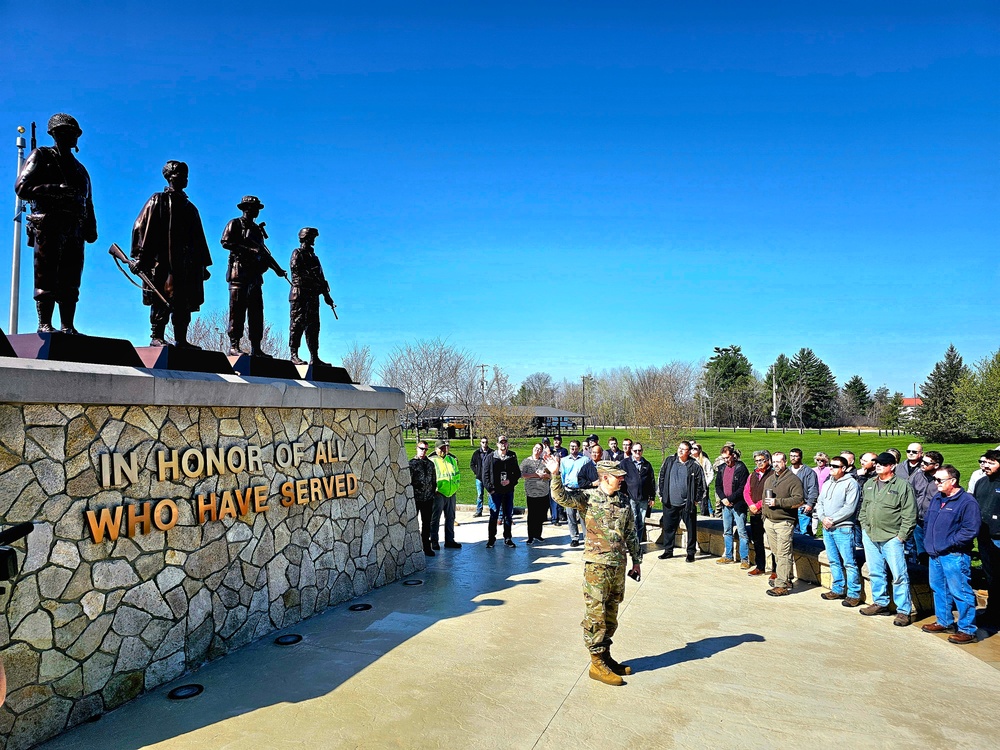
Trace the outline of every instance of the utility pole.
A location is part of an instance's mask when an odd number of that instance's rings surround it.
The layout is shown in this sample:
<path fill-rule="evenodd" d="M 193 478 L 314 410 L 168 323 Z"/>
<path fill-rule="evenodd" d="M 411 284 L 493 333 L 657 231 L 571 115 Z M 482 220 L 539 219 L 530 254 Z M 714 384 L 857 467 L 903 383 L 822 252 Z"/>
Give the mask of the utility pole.
<path fill-rule="evenodd" d="M 12 271 L 11 282 L 9 323 L 9 333 L 17 335 L 18 327 L 19 285 L 21 240 L 22 236 L 22 218 L 24 211 L 24 202 L 16 195 L 15 200 Z M 24 154 L 26 143 L 22 134 L 26 131 L 23 126 L 18 126 L 17 130 L 19 134 L 15 141 L 18 154 L 16 177 L 19 177 L 26 159 Z"/>
<path fill-rule="evenodd" d="M 586 375 L 581 376 L 582 390 L 582 404 L 581 408 L 582 418 L 583 433 L 586 434 Z"/>
<path fill-rule="evenodd" d="M 777 429 L 778 425 L 777 398 L 776 379 L 776 372 L 772 367 L 772 428 Z"/>

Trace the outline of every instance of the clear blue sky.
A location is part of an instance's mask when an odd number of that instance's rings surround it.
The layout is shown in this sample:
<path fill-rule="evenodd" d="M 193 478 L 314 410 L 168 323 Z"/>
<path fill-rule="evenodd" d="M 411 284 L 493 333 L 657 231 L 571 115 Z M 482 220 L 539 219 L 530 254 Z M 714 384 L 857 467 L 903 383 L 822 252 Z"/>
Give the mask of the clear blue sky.
<path fill-rule="evenodd" d="M 572 379 L 589 370 L 706 358 L 714 347 L 737 342 L 762 372 L 779 353 L 811 346 L 843 383 L 852 374 L 909 394 L 953 341 L 968 362 L 996 350 L 1000 171 L 1000 13 L 995 2 L 838 3 L 826 12 L 802 3 L 690 3 L 188 2 L 167 3 L 4 2 L 0 14 L 0 128 L 7 185 L 14 183 L 16 125 L 45 122 L 54 111 L 71 112 L 83 126 L 79 157 L 92 174 L 100 240 L 89 248 L 77 326 L 87 333 L 147 341 L 147 311 L 105 254 L 111 241 L 127 246 L 132 222 L 148 196 L 163 187 L 160 169 L 167 158 L 190 163 L 190 196 L 201 211 L 215 260 L 206 309 L 226 305 L 225 254 L 217 241 L 243 193 L 261 196 L 273 250 L 284 265 L 304 225 L 320 228 L 319 249 L 342 320 L 323 319 L 323 353 L 336 361 L 352 339 L 369 343 L 379 359 L 397 343 L 438 334 L 507 370 L 515 381 L 538 369 Z M 267 317 L 283 329 L 287 325 L 287 284 L 271 275 L 264 286 Z M 20 330 L 34 330 L 30 254 L 22 262 Z M 6 328 L 10 270 L 9 229 L 0 236 L 2 326 Z"/>

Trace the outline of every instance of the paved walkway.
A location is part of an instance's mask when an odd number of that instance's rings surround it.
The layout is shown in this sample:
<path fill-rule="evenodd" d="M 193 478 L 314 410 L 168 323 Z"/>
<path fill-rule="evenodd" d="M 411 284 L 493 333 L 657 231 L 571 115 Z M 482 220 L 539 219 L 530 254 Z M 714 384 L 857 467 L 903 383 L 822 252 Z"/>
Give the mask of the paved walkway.
<path fill-rule="evenodd" d="M 486 524 L 478 520 L 458 527 L 462 550 L 441 550 L 413 588 L 395 583 L 350 603 L 371 603 L 370 611 L 351 612 L 345 603 L 288 630 L 305 636 L 301 644 L 279 648 L 269 637 L 46 744 L 45 749 L 114 748 L 502 748 L 867 748 L 871 747 L 980 748 L 996 746 L 996 702 L 1000 680 L 1000 637 L 975 645 L 978 655 L 914 628 L 894 628 L 889 617 L 868 618 L 819 598 L 820 589 L 805 586 L 782 600 L 765 596 L 766 581 L 748 578 L 735 566 L 717 566 L 712 558 L 660 560 L 648 553 L 641 583 L 628 582 L 614 654 L 636 670 L 625 687 L 608 687 L 587 678 L 589 660 L 582 643 L 581 552 L 567 547 L 565 527 L 544 529 L 557 543 L 526 546 L 524 521 L 515 524 L 516 549 L 485 549 Z M 191 681 L 205 685 L 205 693 L 187 701 L 167 701 L 168 689 Z"/>

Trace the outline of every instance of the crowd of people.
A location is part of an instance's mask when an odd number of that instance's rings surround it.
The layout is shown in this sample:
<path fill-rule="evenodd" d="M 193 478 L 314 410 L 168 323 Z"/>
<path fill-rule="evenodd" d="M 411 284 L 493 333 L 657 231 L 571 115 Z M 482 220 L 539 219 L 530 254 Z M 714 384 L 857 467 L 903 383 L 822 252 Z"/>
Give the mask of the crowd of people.
<path fill-rule="evenodd" d="M 470 463 L 477 487 L 477 517 L 489 511 L 488 549 L 496 544 L 498 522 L 502 524 L 504 545 L 516 547 L 511 534 L 514 488 L 523 479 L 527 501 L 527 544 L 541 541 L 544 523 L 568 526 L 571 548 L 585 543 L 585 512 L 572 504 L 564 508 L 553 494 L 547 458 L 558 458 L 559 485 L 565 490 L 588 490 L 599 486 L 598 466 L 615 465 L 621 470 L 621 501 L 629 508 L 639 543 L 646 541 L 646 522 L 658 498 L 662 506 L 663 560 L 674 557 L 676 535 L 682 521 L 686 532 L 685 560 L 696 561 L 698 516 L 722 518 L 725 550 L 718 565 L 736 565 L 750 577 L 767 576 L 769 597 L 789 596 L 794 582 L 793 535 L 822 536 L 831 572 L 831 589 L 820 596 L 868 616 L 891 615 L 896 626 L 910 625 L 914 612 L 910 591 L 909 564 L 926 564 L 935 605 L 936 622 L 922 626 L 929 633 L 948 633 L 951 643 L 974 643 L 977 627 L 1000 628 L 1000 449 L 985 451 L 963 490 L 959 468 L 945 462 L 944 455 L 913 442 L 904 451 L 865 452 L 858 461 L 851 450 L 832 456 L 817 452 L 810 467 L 798 447 L 785 452 L 753 451 L 751 469 L 734 443 L 728 441 L 713 462 L 696 441 L 682 440 L 657 473 L 643 455 L 643 444 L 610 436 L 606 449 L 592 433 L 584 443 L 573 438 L 565 448 L 559 436 L 534 443 L 531 455 L 520 462 L 501 434 L 494 450 L 484 436 Z M 427 442 L 418 443 L 418 455 L 410 462 L 425 554 L 433 556 L 438 547 L 440 518 L 444 514 L 446 547 L 460 547 L 454 540 L 454 501 L 458 486 L 458 468 L 445 440 L 438 440 L 435 457 L 426 458 Z M 989 598 L 986 609 L 977 617 L 971 566 L 976 543 Z M 872 597 L 864 607 L 861 567 L 867 560 Z"/>

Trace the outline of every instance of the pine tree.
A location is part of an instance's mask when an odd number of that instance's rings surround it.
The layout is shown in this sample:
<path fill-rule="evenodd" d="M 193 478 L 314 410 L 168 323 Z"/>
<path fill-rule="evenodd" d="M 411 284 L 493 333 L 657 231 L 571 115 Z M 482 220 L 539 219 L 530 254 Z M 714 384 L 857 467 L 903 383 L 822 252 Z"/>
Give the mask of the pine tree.
<path fill-rule="evenodd" d="M 1000 441 L 1000 349 L 992 355 L 983 359 L 975 364 L 973 370 L 962 377 L 956 389 L 956 407 L 959 413 L 968 426 L 972 437 L 979 440 Z"/>
<path fill-rule="evenodd" d="M 944 359 L 938 362 L 922 386 L 920 392 L 922 404 L 917 407 L 913 425 L 913 431 L 927 440 L 934 442 L 958 442 L 968 439 L 970 435 L 967 423 L 957 406 L 957 387 L 962 379 L 968 375 L 969 371 L 954 345 L 950 345 L 945 354 Z"/>
<path fill-rule="evenodd" d="M 868 387 L 859 375 L 853 375 L 844 385 L 843 390 L 848 402 L 848 406 L 851 411 L 851 416 L 867 414 L 873 403 Z"/>
<path fill-rule="evenodd" d="M 889 430 L 898 430 L 902 428 L 903 420 L 903 411 L 904 399 L 903 394 L 899 392 L 895 392 L 892 398 L 886 405 L 882 413 L 881 428 Z"/>
<path fill-rule="evenodd" d="M 831 424 L 835 413 L 838 387 L 831 370 L 811 349 L 803 347 L 790 362 L 795 375 L 796 381 L 803 384 L 808 389 L 808 399 L 804 407 L 802 416 L 804 425 L 822 427 Z"/>

